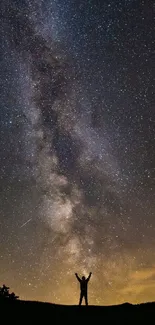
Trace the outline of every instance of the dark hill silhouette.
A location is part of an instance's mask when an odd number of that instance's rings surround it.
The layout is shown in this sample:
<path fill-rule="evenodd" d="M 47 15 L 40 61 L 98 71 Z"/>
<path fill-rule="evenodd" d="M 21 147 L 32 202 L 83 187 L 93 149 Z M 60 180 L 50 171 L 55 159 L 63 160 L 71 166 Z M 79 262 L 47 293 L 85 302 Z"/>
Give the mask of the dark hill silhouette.
<path fill-rule="evenodd" d="M 108 321 L 112 320 L 121 324 L 127 324 L 131 322 L 140 321 L 145 321 L 148 323 L 154 323 L 155 313 L 155 302 L 146 303 L 137 305 L 134 305 L 127 303 L 121 305 L 111 306 L 77 306 L 59 305 L 48 303 L 30 301 L 14 300 L 7 299 L 0 301 L 1 315 L 1 319 L 16 320 L 16 321 L 35 320 L 44 320 L 44 325 L 46 320 L 51 323 L 55 324 L 56 321 L 61 321 L 64 323 L 69 320 L 76 321 L 91 321 L 93 320 Z"/>

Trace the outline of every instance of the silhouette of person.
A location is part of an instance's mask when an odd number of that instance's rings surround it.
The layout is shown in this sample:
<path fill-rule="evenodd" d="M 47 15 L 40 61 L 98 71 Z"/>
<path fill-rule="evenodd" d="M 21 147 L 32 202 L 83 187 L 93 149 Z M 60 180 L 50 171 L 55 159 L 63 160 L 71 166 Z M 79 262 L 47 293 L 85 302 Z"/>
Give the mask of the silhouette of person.
<path fill-rule="evenodd" d="M 85 300 L 85 304 L 88 305 L 88 281 L 89 281 L 92 274 L 92 272 L 90 272 L 88 277 L 86 279 L 85 276 L 82 276 L 82 279 L 79 277 L 77 273 L 75 273 L 76 278 L 77 278 L 80 283 L 80 296 L 79 305 L 83 304 L 82 303 L 82 299 L 84 298 Z"/>

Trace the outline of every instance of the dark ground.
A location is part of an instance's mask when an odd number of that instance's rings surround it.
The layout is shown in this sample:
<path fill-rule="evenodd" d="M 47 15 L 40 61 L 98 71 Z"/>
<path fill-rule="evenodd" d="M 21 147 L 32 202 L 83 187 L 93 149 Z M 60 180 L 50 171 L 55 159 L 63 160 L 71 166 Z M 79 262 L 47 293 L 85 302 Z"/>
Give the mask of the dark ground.
<path fill-rule="evenodd" d="M 31 324 L 31 320 L 43 320 L 46 324 L 46 320 L 51 322 L 51 324 L 56 324 L 57 321 L 65 322 L 71 320 L 76 323 L 79 321 L 89 321 L 94 320 L 102 322 L 106 324 L 110 321 L 114 321 L 120 324 L 127 324 L 133 321 L 137 323 L 142 322 L 142 321 L 146 324 L 155 324 L 155 302 L 142 304 L 139 305 L 125 304 L 114 306 L 74 306 L 57 305 L 48 303 L 27 301 L 10 301 L 6 299 L 4 301 L 0 301 L 1 319 L 10 320 L 14 320 L 19 321 L 24 324 L 27 319 Z"/>

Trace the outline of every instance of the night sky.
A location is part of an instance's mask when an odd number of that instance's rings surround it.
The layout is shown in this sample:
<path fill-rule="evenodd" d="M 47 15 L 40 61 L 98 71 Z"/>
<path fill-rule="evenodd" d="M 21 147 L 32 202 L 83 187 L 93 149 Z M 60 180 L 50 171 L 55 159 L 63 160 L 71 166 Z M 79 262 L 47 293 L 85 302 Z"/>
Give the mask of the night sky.
<path fill-rule="evenodd" d="M 79 297 L 79 286 L 74 274 L 85 275 L 93 273 L 89 285 L 89 303 L 103 305 L 127 302 L 136 303 L 155 300 L 155 6 L 152 1 L 124 0 L 31 0 L 1 0 L 0 67 L 0 242 L 0 284 L 5 283 L 23 299 L 39 300 L 65 304 L 77 304 Z"/>

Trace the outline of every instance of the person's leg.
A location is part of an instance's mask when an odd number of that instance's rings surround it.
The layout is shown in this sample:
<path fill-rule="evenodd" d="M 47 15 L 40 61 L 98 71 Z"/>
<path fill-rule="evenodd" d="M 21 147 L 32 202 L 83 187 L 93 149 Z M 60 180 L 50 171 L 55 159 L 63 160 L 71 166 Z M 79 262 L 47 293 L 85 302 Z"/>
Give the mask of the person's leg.
<path fill-rule="evenodd" d="M 88 305 L 88 296 L 86 292 L 84 298 L 85 296 L 85 303 L 87 307 Z"/>
<path fill-rule="evenodd" d="M 80 296 L 79 305 L 83 304 L 82 303 L 83 295 L 81 291 Z"/>

